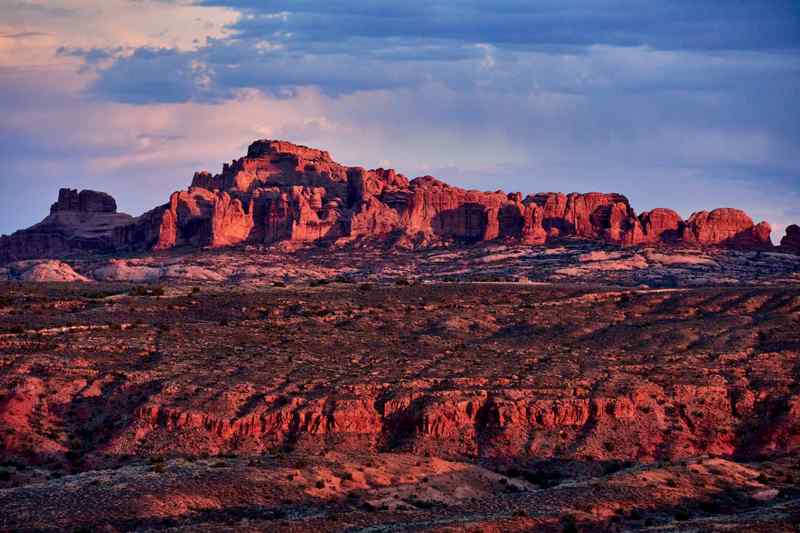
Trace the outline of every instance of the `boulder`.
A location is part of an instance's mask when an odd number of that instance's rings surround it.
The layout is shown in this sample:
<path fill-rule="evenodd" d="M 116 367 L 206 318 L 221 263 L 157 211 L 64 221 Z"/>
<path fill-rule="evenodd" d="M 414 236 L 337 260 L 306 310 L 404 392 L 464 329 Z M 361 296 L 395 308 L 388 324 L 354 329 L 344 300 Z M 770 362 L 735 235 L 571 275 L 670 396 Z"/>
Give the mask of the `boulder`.
<path fill-rule="evenodd" d="M 70 265 L 64 262 L 56 260 L 48 260 L 44 261 L 26 261 L 9 264 L 9 270 L 11 273 L 11 279 L 30 282 L 90 282 L 91 280 L 82 275 L 77 273 Z"/>
<path fill-rule="evenodd" d="M 129 264 L 128 262 L 121 260 L 112 260 L 108 264 L 96 269 L 93 274 L 95 279 L 101 281 L 140 282 L 155 282 L 161 279 L 163 273 L 161 268 L 142 265 Z"/>

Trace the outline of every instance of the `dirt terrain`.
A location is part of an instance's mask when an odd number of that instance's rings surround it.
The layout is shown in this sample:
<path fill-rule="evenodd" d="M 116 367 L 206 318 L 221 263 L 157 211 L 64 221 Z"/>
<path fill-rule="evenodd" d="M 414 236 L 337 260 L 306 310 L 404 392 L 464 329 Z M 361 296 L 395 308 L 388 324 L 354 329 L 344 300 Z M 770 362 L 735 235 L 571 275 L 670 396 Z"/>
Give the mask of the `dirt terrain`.
<path fill-rule="evenodd" d="M 608 272 L 623 276 L 644 269 L 595 269 L 599 277 L 553 273 L 560 269 L 639 260 L 632 251 L 566 248 L 551 255 L 568 254 L 576 264 L 547 270 L 547 279 L 522 282 L 447 282 L 457 274 L 415 275 L 404 270 L 378 276 L 276 276 L 268 283 L 198 281 L 157 285 L 101 281 L 62 284 L 5 282 L 0 289 L 0 530 L 404 531 L 574 531 L 621 530 L 668 531 L 795 531 L 800 517 L 800 289 L 794 283 L 796 268 L 788 267 L 737 285 L 697 286 L 620 277 L 609 283 Z M 448 269 L 466 260 L 491 265 L 513 250 L 475 248 L 447 261 Z M 692 256 L 693 266 L 752 264 L 765 257 L 729 251 L 725 258 Z M 640 255 L 646 263 L 672 269 L 681 256 L 657 257 L 654 250 Z"/>
<path fill-rule="evenodd" d="M 606 284 L 660 288 L 753 285 L 783 286 L 800 284 L 800 256 L 779 251 L 753 251 L 716 248 L 661 246 L 625 247 L 566 238 L 557 246 L 530 246 L 496 243 L 481 243 L 468 246 L 437 247 L 412 251 L 376 245 L 327 247 L 311 244 L 287 244 L 268 246 L 236 246 L 219 249 L 194 250 L 187 248 L 155 253 L 151 252 L 123 255 L 88 255 L 62 258 L 58 260 L 28 260 L 9 263 L 0 268 L 0 280 L 30 281 L 139 282 L 189 285 L 210 283 L 245 289 L 272 286 L 275 282 L 302 283 L 342 280 L 356 282 L 393 282 L 397 280 L 424 282 L 504 281 L 585 284 Z"/>

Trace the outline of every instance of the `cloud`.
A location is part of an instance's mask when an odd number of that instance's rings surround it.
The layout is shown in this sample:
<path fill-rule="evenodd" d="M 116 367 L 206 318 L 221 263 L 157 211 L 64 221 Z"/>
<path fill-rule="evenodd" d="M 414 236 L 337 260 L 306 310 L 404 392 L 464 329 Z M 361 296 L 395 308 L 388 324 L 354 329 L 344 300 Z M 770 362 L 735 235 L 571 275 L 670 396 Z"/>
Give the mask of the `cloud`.
<path fill-rule="evenodd" d="M 389 38 L 442 38 L 459 42 L 488 43 L 498 46 L 585 46 L 601 44 L 616 46 L 644 46 L 668 50 L 682 49 L 709 50 L 796 48 L 800 29 L 800 8 L 793 0 L 777 0 L 767 3 L 752 1 L 732 2 L 724 0 L 702 1 L 666 0 L 655 3 L 638 0 L 549 0 L 534 2 L 523 0 L 410 0 L 400 3 L 368 3 L 343 0 L 287 0 L 269 1 L 247 0 L 202 0 L 203 5 L 230 7 L 245 14 L 233 27 L 242 38 L 275 34 L 291 35 L 291 39 L 303 42 L 340 42 L 355 38 L 382 40 Z"/>
<path fill-rule="evenodd" d="M 65 0 L 46 3 L 54 10 L 32 14 L 30 1 L 0 8 L 0 35 L 20 35 L 0 40 L 0 157 L 0 197 L 21 199 L 22 209 L 0 209 L 0 229 L 6 232 L 40 219 L 59 185 L 106 189 L 116 195 L 122 207 L 136 214 L 165 200 L 171 191 L 186 186 L 194 169 L 218 170 L 221 161 L 240 155 L 253 138 L 274 137 L 326 148 L 343 164 L 386 165 L 386 159 L 409 176 L 431 173 L 462 186 L 530 192 L 545 190 L 616 190 L 628 195 L 638 210 L 667 205 L 687 214 L 724 205 L 740 207 L 783 228 L 800 199 L 800 63 L 800 15 L 796 2 L 663 2 L 546 0 L 541 2 L 444 0 L 394 2 L 209 0 L 196 3 L 174 0 Z M 27 177 L 20 192 L 18 175 Z"/>

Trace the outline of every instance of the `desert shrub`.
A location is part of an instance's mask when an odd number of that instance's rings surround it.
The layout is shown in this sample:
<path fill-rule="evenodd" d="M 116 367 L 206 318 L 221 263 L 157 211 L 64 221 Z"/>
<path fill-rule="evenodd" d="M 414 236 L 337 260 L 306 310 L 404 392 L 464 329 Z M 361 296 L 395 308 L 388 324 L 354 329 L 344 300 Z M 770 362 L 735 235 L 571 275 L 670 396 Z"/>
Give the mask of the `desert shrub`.
<path fill-rule="evenodd" d="M 68 450 L 65 454 L 65 458 L 69 461 L 72 462 L 76 462 L 80 460 L 81 459 L 83 454 L 80 450 L 70 449 L 72 450 Z"/>
<path fill-rule="evenodd" d="M 677 487 L 677 483 L 673 478 L 672 480 L 671 478 L 666 481 L 667 486 L 672 487 L 672 488 Z"/>
<path fill-rule="evenodd" d="M 700 502 L 699 506 L 700 510 L 706 513 L 712 514 L 716 514 L 720 512 L 721 508 L 719 502 L 711 500 L 713 501 L 706 501 Z"/>
<path fill-rule="evenodd" d="M 526 481 L 542 488 L 550 488 L 559 485 L 562 477 L 560 474 L 554 472 L 550 473 L 542 471 L 527 471 L 522 474 L 522 476 Z"/>
<path fill-rule="evenodd" d="M 315 487 L 318 489 L 322 489 L 325 487 L 325 483 L 324 480 L 319 480 L 315 483 Z"/>
<path fill-rule="evenodd" d="M 131 296 L 156 297 L 164 296 L 165 292 L 164 288 L 160 286 L 135 286 L 130 293 Z"/>
<path fill-rule="evenodd" d="M 626 468 L 630 468 L 633 463 L 626 461 L 611 461 L 604 464 L 603 467 L 603 471 L 605 475 L 613 474 L 622 470 Z"/>
<path fill-rule="evenodd" d="M 432 509 L 443 506 L 443 503 L 433 500 L 421 500 L 416 497 L 417 496 L 413 496 L 409 501 L 413 506 L 419 509 Z"/>
<path fill-rule="evenodd" d="M 690 513 L 687 510 L 683 509 L 679 509 L 675 512 L 674 516 L 675 520 L 680 521 L 686 521 L 690 519 L 691 517 Z"/>
<path fill-rule="evenodd" d="M 282 288 L 287 286 L 286 283 L 279 281 L 275 281 L 274 283 L 273 281 L 273 286 L 276 287 Z"/>
<path fill-rule="evenodd" d="M 578 533 L 576 522 L 574 517 L 570 516 L 567 516 L 562 519 L 562 529 L 563 533 Z"/>

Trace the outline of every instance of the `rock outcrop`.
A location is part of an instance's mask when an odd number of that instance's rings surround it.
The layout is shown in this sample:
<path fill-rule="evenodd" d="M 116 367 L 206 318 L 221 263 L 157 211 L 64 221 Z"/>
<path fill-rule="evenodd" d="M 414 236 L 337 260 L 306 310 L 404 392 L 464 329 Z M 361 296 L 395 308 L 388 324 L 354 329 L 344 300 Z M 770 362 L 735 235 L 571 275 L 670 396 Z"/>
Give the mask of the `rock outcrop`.
<path fill-rule="evenodd" d="M 411 180 L 393 170 L 346 167 L 332 160 L 330 153 L 281 141 L 254 141 L 246 156 L 223 166 L 221 174 L 195 173 L 190 190 L 174 193 L 169 204 L 145 215 L 129 229 L 120 229 L 116 240 L 120 246 L 163 249 L 184 245 L 220 247 L 246 241 L 266 244 L 282 241 L 306 242 L 325 241 L 345 243 L 361 238 L 416 245 L 495 240 L 511 240 L 527 244 L 542 244 L 550 240 L 569 237 L 598 240 L 624 245 L 688 242 L 705 245 L 757 248 L 770 246 L 768 224 L 755 225 L 742 211 L 725 209 L 696 214 L 687 222 L 670 209 L 657 209 L 637 216 L 626 197 L 616 193 L 541 193 L 524 197 L 519 193 L 483 192 L 453 187 L 429 175 Z"/>
<path fill-rule="evenodd" d="M 745 248 L 756 248 L 771 247 L 770 235 L 771 229 L 768 223 L 764 222 L 755 225 L 750 217 L 740 209 L 722 208 L 709 212 L 705 211 L 694 213 L 687 222 L 683 234 L 683 239 L 689 242 L 695 242 L 706 245 L 726 245 Z"/>
<path fill-rule="evenodd" d="M 103 193 L 62 189 L 48 219 L 34 227 L 0 241 L 0 257 L 4 260 L 55 256 L 75 250 L 163 250 L 181 246 L 220 247 L 244 242 L 268 244 L 280 241 L 346 243 L 364 239 L 412 247 L 496 240 L 535 244 L 566 238 L 596 240 L 622 245 L 684 243 L 751 249 L 771 248 L 769 225 L 765 221 L 757 225 L 741 210 L 725 209 L 695 213 L 687 222 L 671 209 L 657 209 L 637 215 L 625 196 L 614 193 L 540 193 L 523 197 L 521 193 L 484 192 L 453 187 L 428 175 L 411 180 L 391 169 L 350 167 L 336 163 L 327 152 L 282 141 L 262 140 L 251 143 L 246 156 L 224 165 L 221 173 L 195 172 L 190 189 L 173 193 L 169 202 L 133 220 L 117 213 L 114 199 Z"/>
<path fill-rule="evenodd" d="M 800 254 L 800 226 L 796 225 L 789 225 L 786 230 L 786 234 L 781 241 L 781 247 L 789 251 Z"/>
<path fill-rule="evenodd" d="M 115 229 L 127 226 L 134 221 L 132 216 L 122 213 L 117 213 L 116 201 L 106 193 L 87 190 L 79 191 L 65 188 L 59 191 L 58 201 L 51 205 L 50 214 L 43 221 L 27 229 L 18 231 L 11 235 L 0 237 L 0 262 L 5 262 L 25 259 L 58 257 L 78 252 L 113 252 L 116 248 L 113 237 Z"/>
<path fill-rule="evenodd" d="M 9 265 L 10 279 L 31 282 L 89 282 L 91 280 L 75 271 L 70 265 L 61 261 L 53 260 L 29 260 L 27 261 L 20 261 Z"/>
<path fill-rule="evenodd" d="M 57 202 L 52 205 L 50 210 L 51 214 L 61 211 L 74 211 L 86 213 L 116 213 L 117 208 L 116 201 L 107 193 L 89 190 L 84 190 L 79 193 L 76 189 L 61 188 L 59 192 L 59 196 Z"/>
<path fill-rule="evenodd" d="M 645 235 L 645 242 L 651 243 L 664 242 L 676 242 L 681 238 L 685 227 L 685 223 L 676 212 L 670 209 L 659 208 L 651 211 L 643 212 L 639 217 L 640 224 Z"/>

